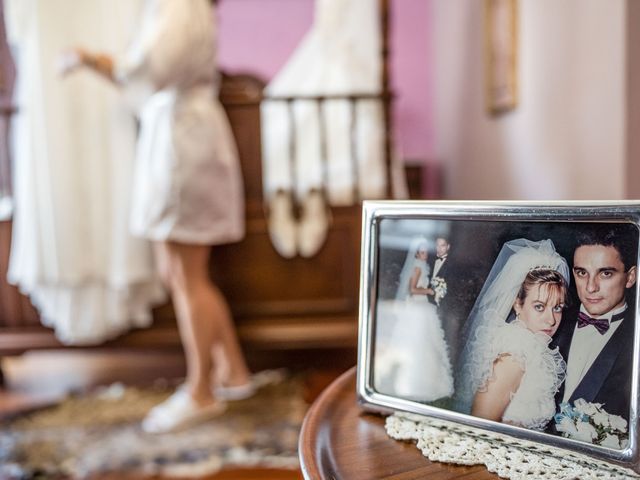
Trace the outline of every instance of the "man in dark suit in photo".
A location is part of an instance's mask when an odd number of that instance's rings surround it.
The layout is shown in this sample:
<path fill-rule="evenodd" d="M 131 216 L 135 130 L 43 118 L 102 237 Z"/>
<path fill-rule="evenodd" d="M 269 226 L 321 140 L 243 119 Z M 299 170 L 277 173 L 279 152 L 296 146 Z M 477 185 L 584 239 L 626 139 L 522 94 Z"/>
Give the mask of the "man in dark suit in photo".
<path fill-rule="evenodd" d="M 459 347 L 459 336 L 461 325 L 461 319 L 458 313 L 460 306 L 457 300 L 457 289 L 456 285 L 459 278 L 458 272 L 456 272 L 455 263 L 451 263 L 449 256 L 451 245 L 448 239 L 443 237 L 438 237 L 436 240 L 436 255 L 434 259 L 429 262 L 431 270 L 431 285 L 434 289 L 433 279 L 437 277 L 443 280 L 447 287 L 446 294 L 437 303 L 435 295 L 429 296 L 429 300 L 438 306 L 438 313 L 441 320 L 446 340 L 449 350 L 451 362 L 454 368 Z"/>
<path fill-rule="evenodd" d="M 578 237 L 573 260 L 573 275 L 580 304 L 576 312 L 567 312 L 563 317 L 555 341 L 567 365 L 566 379 L 556 397 L 556 405 L 567 401 L 573 406 L 575 401 L 582 398 L 588 402 L 601 403 L 606 411 L 629 420 L 635 319 L 633 310 L 627 302 L 627 293 L 633 293 L 637 273 L 636 260 L 637 256 L 636 241 L 628 231 L 621 232 L 618 227 L 608 227 L 582 233 Z"/>
<path fill-rule="evenodd" d="M 445 280 L 445 282 L 450 279 L 448 274 L 450 265 L 447 261 L 450 248 L 450 244 L 447 238 L 441 237 L 436 238 L 436 256 L 433 260 L 429 260 L 431 271 L 431 279 L 439 277 Z M 431 303 L 436 303 L 434 295 L 430 299 Z"/>

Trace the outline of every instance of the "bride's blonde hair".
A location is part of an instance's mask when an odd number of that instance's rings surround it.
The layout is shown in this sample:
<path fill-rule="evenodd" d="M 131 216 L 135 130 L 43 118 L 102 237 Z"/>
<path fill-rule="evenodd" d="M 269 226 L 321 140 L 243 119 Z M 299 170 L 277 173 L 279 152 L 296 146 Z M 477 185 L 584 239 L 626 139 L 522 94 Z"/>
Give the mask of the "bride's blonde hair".
<path fill-rule="evenodd" d="M 544 286 L 546 290 L 547 299 L 552 298 L 559 298 L 561 303 L 566 306 L 568 301 L 568 286 L 566 281 L 562 275 L 557 270 L 544 268 L 530 270 L 524 279 L 516 297 L 516 301 L 522 306 L 527 296 L 533 288 L 538 287 L 538 294 Z"/>

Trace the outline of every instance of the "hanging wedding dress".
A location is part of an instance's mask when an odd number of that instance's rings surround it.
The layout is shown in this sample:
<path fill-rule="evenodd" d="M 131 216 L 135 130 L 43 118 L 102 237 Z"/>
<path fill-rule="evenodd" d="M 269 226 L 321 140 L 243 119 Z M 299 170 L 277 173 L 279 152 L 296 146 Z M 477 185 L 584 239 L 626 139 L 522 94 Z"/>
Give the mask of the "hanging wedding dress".
<path fill-rule="evenodd" d="M 453 395 L 453 379 L 447 346 L 436 306 L 430 303 L 426 294 L 411 294 L 410 289 L 410 281 L 416 270 L 420 271 L 415 287 L 428 289 L 430 280 L 430 268 L 425 259 L 418 258 L 417 251 L 426 251 L 428 245 L 425 239 L 418 237 L 412 241 L 402 270 L 395 300 L 378 302 L 376 318 L 376 335 L 374 368 L 375 376 L 374 383 L 377 391 L 407 399 L 424 402 L 430 402 Z"/>
<path fill-rule="evenodd" d="M 379 99 L 356 100 L 353 120 L 350 101 L 343 99 L 331 99 L 325 101 L 321 112 L 316 102 L 302 99 L 292 101 L 293 121 L 291 121 L 289 106 L 285 101 L 265 101 L 262 106 L 263 158 L 265 198 L 270 199 L 279 190 L 294 191 L 299 199 L 312 189 L 325 190 L 331 205 L 350 205 L 359 201 L 353 194 L 354 186 L 358 186 L 362 198 L 380 198 L 385 195 L 386 177 L 384 161 L 384 132 L 383 100 Z M 381 93 L 381 35 L 378 0 L 316 0 L 314 24 L 285 66 L 268 85 L 265 92 L 267 96 L 301 96 L 367 94 L 377 95 Z M 295 147 L 293 162 L 290 144 L 295 135 Z M 355 147 L 351 143 L 352 128 L 355 136 Z M 326 150 L 321 143 L 326 135 Z M 327 168 L 323 167 L 323 160 L 327 161 Z"/>
<path fill-rule="evenodd" d="M 150 306 L 165 297 L 154 273 L 149 243 L 129 235 L 131 184 L 136 135 L 134 119 L 115 88 L 104 81 L 89 75 L 76 75 L 62 80 L 56 70 L 56 60 L 62 51 L 74 45 L 84 45 L 97 51 L 124 51 L 138 15 L 141 1 L 135 0 L 4 0 L 8 38 L 13 48 L 18 73 L 15 90 L 15 101 L 18 111 L 13 124 L 14 188 L 15 205 L 9 279 L 28 295 L 39 310 L 44 324 L 53 327 L 60 341 L 70 344 L 98 343 L 122 333 L 130 328 L 147 326 L 151 323 Z"/>

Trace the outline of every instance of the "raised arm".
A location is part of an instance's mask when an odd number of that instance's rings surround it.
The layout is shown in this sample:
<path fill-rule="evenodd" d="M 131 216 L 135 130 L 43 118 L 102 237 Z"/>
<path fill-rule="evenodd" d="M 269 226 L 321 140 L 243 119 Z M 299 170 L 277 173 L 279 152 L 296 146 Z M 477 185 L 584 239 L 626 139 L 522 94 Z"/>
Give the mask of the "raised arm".
<path fill-rule="evenodd" d="M 110 81 L 116 83 L 114 76 L 114 63 L 113 59 L 110 55 L 97 53 L 92 53 L 80 47 L 75 47 L 64 53 L 61 62 L 61 72 L 65 75 L 70 73 L 81 67 L 86 67 Z"/>
<path fill-rule="evenodd" d="M 474 398 L 471 413 L 474 416 L 496 421 L 501 421 L 505 411 L 511 401 L 511 397 L 516 392 L 519 387 L 524 371 L 519 363 L 509 354 L 502 354 L 494 361 L 493 366 L 492 375 L 483 389 L 477 392 Z"/>

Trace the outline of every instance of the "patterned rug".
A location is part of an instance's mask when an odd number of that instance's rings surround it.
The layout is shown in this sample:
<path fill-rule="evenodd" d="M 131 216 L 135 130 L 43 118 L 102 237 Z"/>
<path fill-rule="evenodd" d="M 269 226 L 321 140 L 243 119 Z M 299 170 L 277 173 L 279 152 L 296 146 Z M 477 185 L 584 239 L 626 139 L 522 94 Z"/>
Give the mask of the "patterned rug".
<path fill-rule="evenodd" d="M 57 405 L 0 423 L 0 479 L 31 479 L 64 477 L 81 478 L 106 473 L 140 473 L 145 475 L 196 476 L 210 474 L 228 466 L 290 468 L 297 468 L 297 437 L 307 406 L 303 399 L 302 379 L 289 377 L 280 372 L 262 372 L 271 377 L 255 396 L 243 401 L 231 402 L 224 415 L 187 430 L 164 435 L 149 435 L 141 431 L 140 421 L 150 408 L 166 398 L 171 392 L 169 388 L 141 389 L 115 384 L 88 394 L 69 397 Z"/>

